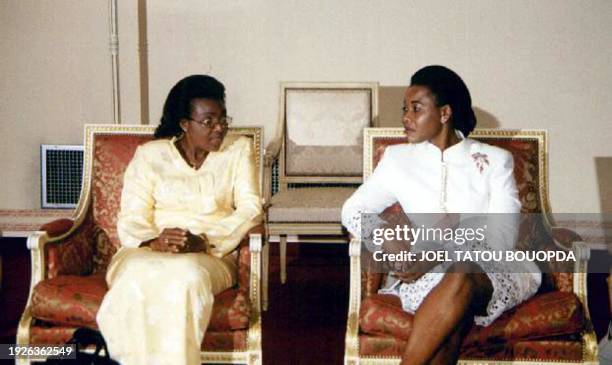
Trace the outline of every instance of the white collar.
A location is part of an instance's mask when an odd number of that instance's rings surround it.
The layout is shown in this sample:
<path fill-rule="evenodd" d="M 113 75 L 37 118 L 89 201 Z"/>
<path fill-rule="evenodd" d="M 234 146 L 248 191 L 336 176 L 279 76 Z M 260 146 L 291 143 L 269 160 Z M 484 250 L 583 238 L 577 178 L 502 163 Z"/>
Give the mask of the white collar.
<path fill-rule="evenodd" d="M 462 156 L 469 153 L 473 140 L 466 137 L 464 135 L 461 131 L 454 129 L 455 133 L 460 140 L 459 142 L 449 147 L 442 152 L 439 148 L 429 141 L 424 141 L 418 144 L 416 144 L 428 152 L 434 155 L 441 160 L 448 161 L 449 158 L 452 159 L 456 156 Z"/>

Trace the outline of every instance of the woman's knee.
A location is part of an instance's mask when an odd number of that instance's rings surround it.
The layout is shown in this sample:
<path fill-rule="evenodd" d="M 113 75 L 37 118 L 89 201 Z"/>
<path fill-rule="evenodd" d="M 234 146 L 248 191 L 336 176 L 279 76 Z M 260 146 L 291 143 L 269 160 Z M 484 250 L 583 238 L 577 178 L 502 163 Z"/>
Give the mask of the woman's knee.
<path fill-rule="evenodd" d="M 456 263 L 451 266 L 444 279 L 451 288 L 455 290 L 458 295 L 462 294 L 467 295 L 472 293 L 476 290 L 477 284 L 474 276 L 476 268 L 470 263 Z"/>
<path fill-rule="evenodd" d="M 444 279 L 445 285 L 447 289 L 455 300 L 460 300 L 463 302 L 469 302 L 473 298 L 475 290 L 475 283 L 473 279 L 470 274 L 466 273 L 447 273 Z"/>
<path fill-rule="evenodd" d="M 471 303 L 471 305 L 476 313 L 482 313 L 492 295 L 493 289 L 492 284 L 487 274 L 482 272 L 476 264 L 470 263 L 457 263 L 452 266 L 450 272 L 444 276 L 457 298 L 462 298 Z"/>

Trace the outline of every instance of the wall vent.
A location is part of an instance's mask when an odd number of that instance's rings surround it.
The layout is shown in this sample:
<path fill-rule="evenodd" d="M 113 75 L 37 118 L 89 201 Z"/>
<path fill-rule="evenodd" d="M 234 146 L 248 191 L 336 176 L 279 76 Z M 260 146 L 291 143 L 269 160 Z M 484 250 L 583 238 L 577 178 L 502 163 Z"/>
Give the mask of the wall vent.
<path fill-rule="evenodd" d="M 41 192 L 42 208 L 75 208 L 78 202 L 82 184 L 83 166 L 83 146 L 77 145 L 41 145 Z"/>

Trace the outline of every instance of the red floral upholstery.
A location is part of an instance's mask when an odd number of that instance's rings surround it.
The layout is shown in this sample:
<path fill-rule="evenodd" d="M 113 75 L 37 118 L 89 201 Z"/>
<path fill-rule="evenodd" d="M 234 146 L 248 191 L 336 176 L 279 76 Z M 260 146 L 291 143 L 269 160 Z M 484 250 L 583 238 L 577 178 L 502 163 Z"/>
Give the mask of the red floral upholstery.
<path fill-rule="evenodd" d="M 32 298 L 32 312 L 34 317 L 50 324 L 67 326 L 97 328 L 95 317 L 104 296 L 108 289 L 103 275 L 92 275 L 88 276 L 61 276 L 43 281 L 35 287 Z M 209 329 L 215 331 L 224 331 L 248 328 L 250 313 L 250 305 L 247 294 L 239 289 L 229 289 L 216 296 L 211 319 L 209 325 Z"/>
<path fill-rule="evenodd" d="M 558 290 L 566 292 L 573 292 L 573 274 L 571 269 L 566 268 L 564 269 L 551 270 L 554 271 L 550 274 L 554 287 Z M 551 233 L 555 242 L 568 249 L 571 249 L 572 242 L 579 241 L 583 241 L 582 237 L 575 232 L 568 229 L 560 228 L 553 228 Z"/>
<path fill-rule="evenodd" d="M 514 174 L 516 181 L 523 213 L 541 213 L 544 211 L 538 194 L 540 173 L 538 161 L 539 155 L 539 145 L 537 140 L 533 139 L 507 139 L 498 138 L 482 140 L 486 143 L 500 147 L 512 153 L 514 160 Z"/>
<path fill-rule="evenodd" d="M 45 245 L 45 253 L 47 265 L 46 278 L 54 278 L 60 275 L 87 275 L 92 273 L 93 269 L 94 248 L 91 242 L 95 228 L 91 219 L 86 219 L 77 230 L 64 240 L 60 241 L 50 242 Z"/>
<path fill-rule="evenodd" d="M 413 315 L 406 312 L 401 308 L 401 303 L 398 297 L 390 295 L 373 294 L 362 301 L 360 311 L 360 327 L 363 332 L 374 335 L 389 335 L 404 340 L 408 340 L 412 330 Z"/>
<path fill-rule="evenodd" d="M 545 360 L 555 360 L 562 359 L 565 361 L 581 361 L 583 356 L 583 347 L 580 341 L 521 341 L 513 345 L 513 356 L 518 359 L 531 359 L 535 358 Z"/>
<path fill-rule="evenodd" d="M 44 231 L 51 237 L 56 237 L 61 235 L 67 233 L 74 224 L 74 220 L 63 218 L 44 224 L 39 230 Z"/>
<path fill-rule="evenodd" d="M 93 270 L 94 274 L 101 273 L 105 273 L 108 266 L 113 256 L 116 252 L 118 248 L 112 244 L 109 237 L 106 232 L 102 229 L 96 226 L 93 232 L 92 243 L 94 248 L 93 265 Z"/>
<path fill-rule="evenodd" d="M 481 346 L 503 342 L 531 339 L 547 338 L 578 333 L 584 329 L 585 323 L 581 302 L 575 294 L 556 291 L 533 297 L 512 310 L 505 313 L 492 324 L 487 327 L 474 326 L 464 341 L 463 346 L 467 347 L 474 346 Z"/>
<path fill-rule="evenodd" d="M 212 331 L 224 331 L 244 329 L 248 329 L 250 314 L 250 303 L 248 297 L 245 292 L 239 289 L 229 289 L 215 296 L 215 300 L 212 314 L 208 329 Z"/>
<path fill-rule="evenodd" d="M 488 345 L 479 347 L 462 347 L 460 355 L 461 359 L 468 360 L 482 360 L 482 359 L 502 361 L 518 361 L 522 360 L 541 361 L 549 361 L 580 362 L 583 355 L 582 353 L 583 349 L 580 341 L 564 340 L 557 340 L 541 341 L 537 340 L 535 341 L 522 341 Z M 363 334 L 359 336 L 359 352 L 361 357 L 400 357 L 406 345 L 406 341 L 389 336 L 380 336 Z"/>
<path fill-rule="evenodd" d="M 202 350 L 211 351 L 244 351 L 247 346 L 247 329 L 241 330 L 218 331 L 208 330 L 205 335 L 202 345 Z M 70 326 L 58 326 L 38 321 L 30 330 L 30 340 L 32 344 L 61 344 L 67 342 L 72 336 L 74 332 L 78 327 Z"/>
<path fill-rule="evenodd" d="M 377 294 L 382 282 L 384 275 L 381 273 L 364 271 L 361 276 L 362 298 L 367 298 L 368 296 Z"/>
<path fill-rule="evenodd" d="M 561 292 L 565 292 L 569 293 L 573 292 L 573 273 L 559 272 L 561 273 L 554 273 L 548 274 L 551 276 L 554 287 Z"/>
<path fill-rule="evenodd" d="M 30 332 L 30 338 L 31 344 L 61 344 L 65 343 L 72 338 L 73 334 L 79 327 L 68 327 L 54 326 L 50 327 L 48 324 L 40 323 L 31 327 Z"/>
<path fill-rule="evenodd" d="M 92 181 L 92 202 L 94 219 L 97 225 L 106 232 L 114 246 L 119 248 L 120 244 L 116 231 L 117 215 L 120 205 L 124 171 L 134 155 L 137 146 L 151 140 L 153 136 L 147 135 L 129 135 L 97 135 L 95 139 Z"/>
<path fill-rule="evenodd" d="M 516 361 L 520 360 L 543 361 L 547 360 L 556 362 L 560 360 L 564 362 L 580 362 L 582 359 L 582 345 L 580 341 L 564 340 L 553 340 L 549 341 L 521 341 L 514 343 L 507 343 L 480 347 L 462 348 L 461 355 L 461 359 L 472 359 L 476 360 L 485 358 L 491 360 L 509 361 L 510 360 Z"/>
<path fill-rule="evenodd" d="M 572 293 L 565 293 L 556 291 L 535 297 L 523 303 L 513 310 L 505 313 L 491 325 L 487 327 L 474 326 L 463 343 L 463 348 L 480 347 L 520 340 L 544 338 L 578 333 L 584 329 L 584 320 L 582 306 L 578 298 Z M 360 316 L 360 327 L 362 332 L 372 335 L 387 336 L 392 336 L 406 341 L 411 335 L 413 315 L 403 311 L 397 297 L 386 295 L 372 295 L 362 301 Z"/>
<path fill-rule="evenodd" d="M 32 297 L 32 313 L 35 318 L 55 324 L 82 327 L 97 328 L 95 317 L 103 297 L 108 289 L 104 277 L 100 275 L 82 276 L 60 276 L 40 282 L 34 289 Z"/>
<path fill-rule="evenodd" d="M 401 355 L 406 346 L 406 341 L 390 336 L 382 336 L 363 334 L 359 336 L 359 352 L 360 356 L 390 357 L 397 357 Z"/>
<path fill-rule="evenodd" d="M 247 346 L 247 330 L 214 331 L 210 330 L 206 332 L 201 349 L 207 351 L 244 351 Z M 51 326 L 46 323 L 39 323 L 31 327 L 30 338 L 32 344 L 62 344 L 67 342 L 72 336 L 78 327 L 66 326 Z"/>
<path fill-rule="evenodd" d="M 461 358 L 466 359 L 482 359 L 484 358 L 494 360 L 520 360 L 515 358 L 512 351 L 512 343 L 502 343 L 500 344 L 491 344 L 487 346 L 477 347 L 461 348 Z"/>
<path fill-rule="evenodd" d="M 239 249 L 238 262 L 238 287 L 245 293 L 249 293 L 250 279 L 250 267 L 251 253 L 249 249 L 249 242 L 247 238 L 241 242 Z"/>
<path fill-rule="evenodd" d="M 236 331 L 222 331 L 224 332 L 207 331 L 202 344 L 202 350 L 213 351 L 242 351 L 246 350 L 247 344 L 247 330 L 238 330 Z"/>

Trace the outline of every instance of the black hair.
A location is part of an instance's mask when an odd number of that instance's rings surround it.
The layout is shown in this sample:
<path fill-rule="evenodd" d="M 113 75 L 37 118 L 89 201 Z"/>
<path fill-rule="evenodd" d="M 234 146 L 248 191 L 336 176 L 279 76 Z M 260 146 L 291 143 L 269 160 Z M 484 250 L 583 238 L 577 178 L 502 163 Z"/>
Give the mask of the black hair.
<path fill-rule="evenodd" d="M 156 139 L 177 136 L 183 132 L 180 126 L 180 120 L 190 118 L 192 110 L 192 104 L 193 99 L 202 98 L 218 101 L 225 110 L 225 88 L 223 84 L 213 77 L 206 75 L 192 75 L 182 79 L 172 87 L 168 95 L 164 104 L 163 113 L 160 121 L 160 125 L 156 128 L 154 135 Z"/>
<path fill-rule="evenodd" d="M 443 66 L 435 65 L 431 65 L 418 70 L 411 78 L 411 85 L 418 85 L 427 87 L 434 95 L 436 99 L 436 105 L 439 107 L 446 105 L 450 105 L 452 112 L 452 122 L 453 128 L 462 132 L 466 137 L 474 130 L 477 121 L 471 105 L 471 97 L 468 89 L 463 80 L 453 71 Z"/>

